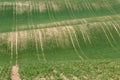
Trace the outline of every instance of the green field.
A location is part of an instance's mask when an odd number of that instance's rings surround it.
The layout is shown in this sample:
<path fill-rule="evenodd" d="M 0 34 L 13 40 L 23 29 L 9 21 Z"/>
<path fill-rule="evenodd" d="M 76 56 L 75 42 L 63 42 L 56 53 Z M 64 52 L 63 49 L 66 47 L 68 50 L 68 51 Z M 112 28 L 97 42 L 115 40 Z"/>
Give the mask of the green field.
<path fill-rule="evenodd" d="M 14 64 L 19 66 L 19 72 L 21 80 L 120 80 L 120 35 L 120 0 L 0 0 L 0 80 L 11 80 L 11 68 Z"/>

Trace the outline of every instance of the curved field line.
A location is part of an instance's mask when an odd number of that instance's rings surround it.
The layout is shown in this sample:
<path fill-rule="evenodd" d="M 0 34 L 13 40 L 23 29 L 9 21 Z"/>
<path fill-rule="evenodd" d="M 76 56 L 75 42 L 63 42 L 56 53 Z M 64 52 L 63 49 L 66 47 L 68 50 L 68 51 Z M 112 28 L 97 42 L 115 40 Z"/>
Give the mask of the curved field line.
<path fill-rule="evenodd" d="M 30 21 L 28 22 L 32 24 L 29 24 L 33 26 L 31 27 L 33 30 L 33 32 L 35 43 L 36 50 L 36 54 L 38 58 L 38 62 L 40 62 L 39 50 L 38 52 L 39 49 L 38 48 L 37 36 L 35 31 L 36 30 L 32 28 L 34 28 L 34 25 L 32 19 L 33 14 L 30 12 L 28 14 L 29 16 Z M 29 4 L 29 6 L 30 6 L 30 5 Z M 30 7 L 30 9 L 31 9 L 31 8 Z"/>
<path fill-rule="evenodd" d="M 115 24 L 113 23 L 110 24 L 113 25 L 113 27 L 116 31 L 120 38 L 120 33 L 118 29 L 119 28 L 119 26 L 116 26 L 119 25 L 117 23 Z M 117 25 L 116 24 L 117 24 Z"/>
<path fill-rule="evenodd" d="M 40 30 L 38 32 L 39 36 L 40 44 L 42 52 L 42 55 L 44 59 L 44 63 L 45 62 L 47 61 L 45 56 L 43 43 L 42 36 L 42 34 Z"/>
<path fill-rule="evenodd" d="M 71 29 L 71 31 L 73 34 L 76 40 L 78 46 L 80 50 L 82 55 L 86 58 L 88 59 L 88 58 L 85 54 L 81 47 L 77 37 L 77 34 L 73 27 L 69 28 Z"/>
<path fill-rule="evenodd" d="M 12 46 L 10 46 L 11 50 L 10 48 L 11 52 L 11 57 L 10 64 L 12 65 L 13 53 L 13 37 L 11 37 L 10 45 Z"/>
<path fill-rule="evenodd" d="M 104 30 L 104 25 L 100 24 L 101 25 L 101 29 L 102 29 L 110 45 L 114 50 L 118 52 L 118 51 L 114 45 L 112 43 L 106 32 L 105 28 Z"/>
<path fill-rule="evenodd" d="M 74 41 L 72 37 L 71 32 L 67 26 L 65 27 L 70 37 L 71 42 L 74 49 L 76 53 L 81 60 L 83 60 L 83 57 L 80 55 L 79 54 L 77 49 L 76 48 Z"/>
<path fill-rule="evenodd" d="M 16 32 L 15 37 L 15 43 L 16 49 L 15 47 L 16 51 L 15 49 L 16 53 L 16 66 L 18 63 L 18 34 L 17 30 L 18 32 L 17 20 L 17 15 L 15 11 L 15 34 Z M 15 8 L 17 11 L 17 8 L 15 4 Z M 18 3 L 14 3 L 16 4 Z"/>

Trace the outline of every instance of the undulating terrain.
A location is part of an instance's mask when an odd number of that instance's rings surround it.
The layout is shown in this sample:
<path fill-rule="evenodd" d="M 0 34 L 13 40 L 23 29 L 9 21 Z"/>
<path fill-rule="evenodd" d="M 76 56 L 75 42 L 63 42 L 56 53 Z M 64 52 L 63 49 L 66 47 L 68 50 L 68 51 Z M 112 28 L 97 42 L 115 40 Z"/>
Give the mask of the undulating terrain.
<path fill-rule="evenodd" d="M 120 80 L 120 22 L 120 0 L 0 0 L 0 80 L 14 80 L 11 78 L 12 74 L 12 66 L 17 65 L 19 69 L 19 78 L 22 80 Z"/>

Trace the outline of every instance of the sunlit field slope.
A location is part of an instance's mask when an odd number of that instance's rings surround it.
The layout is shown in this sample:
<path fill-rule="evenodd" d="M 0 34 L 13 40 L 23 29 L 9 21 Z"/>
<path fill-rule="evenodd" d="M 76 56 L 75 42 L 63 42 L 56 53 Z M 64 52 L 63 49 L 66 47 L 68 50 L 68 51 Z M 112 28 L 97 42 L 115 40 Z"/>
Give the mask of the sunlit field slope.
<path fill-rule="evenodd" d="M 119 62 L 120 56 L 120 0 L 26 0 L 0 0 L 0 59 L 1 69 L 2 70 L 3 65 L 7 67 L 10 72 L 11 66 L 15 64 L 20 65 L 20 73 L 21 79 L 30 80 L 34 80 L 32 79 L 39 80 L 42 76 L 48 80 L 58 80 L 56 79 L 63 80 L 97 80 L 102 79 L 100 80 L 113 79 L 120 80 L 119 74 L 120 66 Z M 94 71 L 86 74 L 89 69 Z M 6 79 L 10 78 L 8 71 Z M 3 79 L 0 75 L 1 80 Z M 110 70 L 110 74 L 107 74 L 109 72 Z M 78 70 L 78 72 L 74 70 Z M 101 70 L 105 70 L 105 74 L 104 71 Z M 104 77 L 106 73 L 107 75 Z"/>

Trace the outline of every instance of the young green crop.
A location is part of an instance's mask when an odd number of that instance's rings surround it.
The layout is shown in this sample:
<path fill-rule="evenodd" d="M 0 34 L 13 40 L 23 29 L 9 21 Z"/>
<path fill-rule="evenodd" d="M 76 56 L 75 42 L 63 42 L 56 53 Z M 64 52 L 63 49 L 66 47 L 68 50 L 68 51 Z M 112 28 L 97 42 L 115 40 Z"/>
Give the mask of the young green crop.
<path fill-rule="evenodd" d="M 26 65 L 27 64 L 21 65 L 20 66 L 20 71 L 21 79 L 30 80 L 37 79 L 35 80 L 43 79 L 52 80 L 50 79 L 54 80 L 58 80 L 58 79 L 62 80 L 66 78 L 67 79 L 73 80 L 76 79 L 82 79 L 80 80 L 88 79 L 97 80 L 101 79 L 103 80 L 103 79 L 107 80 L 111 79 L 115 80 L 120 79 L 119 77 L 120 71 L 119 73 L 120 68 L 119 64 L 120 66 L 119 60 L 107 60 L 109 61 L 103 60 L 92 60 L 90 61 L 83 61 L 79 62 L 81 61 L 65 62 L 61 62 L 45 63 L 35 64 L 31 63 Z"/>
<path fill-rule="evenodd" d="M 0 63 L 0 80 L 10 80 L 11 73 L 11 69 L 10 65 L 3 65 L 5 64 L 1 65 Z"/>

